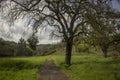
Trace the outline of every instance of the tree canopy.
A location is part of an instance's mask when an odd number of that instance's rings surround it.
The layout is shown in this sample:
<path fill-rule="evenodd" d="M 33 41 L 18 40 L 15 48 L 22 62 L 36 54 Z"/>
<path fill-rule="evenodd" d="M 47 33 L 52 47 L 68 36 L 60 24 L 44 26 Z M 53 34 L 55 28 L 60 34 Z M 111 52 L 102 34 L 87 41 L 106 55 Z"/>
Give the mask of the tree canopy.
<path fill-rule="evenodd" d="M 49 25 L 53 27 L 54 27 L 54 32 L 52 32 L 54 36 L 55 35 L 63 38 L 66 43 L 66 54 L 65 63 L 69 65 L 71 64 L 71 57 L 73 41 L 74 37 L 79 36 L 85 36 L 91 34 L 98 34 L 106 36 L 110 35 L 109 33 L 113 31 L 116 24 L 113 24 L 117 22 L 119 17 L 119 13 L 116 13 L 112 8 L 111 3 L 112 5 L 112 0 L 3 0 L 0 2 L 2 7 L 4 7 L 3 10 L 4 11 L 8 10 L 7 11 L 11 21 L 13 21 L 22 17 L 23 19 L 25 18 L 29 18 L 29 19 L 28 23 L 32 23 L 34 28 L 37 29 L 40 25 L 45 24 Z M 5 2 L 4 3 L 4 4 L 1 3 Z M 7 6 L 5 6 L 6 4 Z M 7 7 L 7 9 L 5 8 Z M 113 34 L 112 32 L 111 34 Z M 86 35 L 83 35 L 84 34 Z"/>

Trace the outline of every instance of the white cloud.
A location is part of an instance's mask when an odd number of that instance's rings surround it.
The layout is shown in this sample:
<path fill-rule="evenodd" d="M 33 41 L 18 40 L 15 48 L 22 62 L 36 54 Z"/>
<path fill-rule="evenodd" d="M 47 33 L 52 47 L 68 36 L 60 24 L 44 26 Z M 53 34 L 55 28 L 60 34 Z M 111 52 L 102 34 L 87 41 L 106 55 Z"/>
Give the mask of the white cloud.
<path fill-rule="evenodd" d="M 4 20 L 1 19 L 0 22 L 0 37 L 1 37 L 7 40 L 18 42 L 21 37 L 24 37 L 22 38 L 27 39 L 32 33 L 32 27 L 31 26 L 27 26 L 26 24 L 26 20 L 22 20 L 22 19 L 15 22 L 14 25 L 14 26 L 9 27 L 8 23 Z M 53 30 L 53 28 L 49 27 L 45 30 L 44 31 L 44 28 L 42 32 L 42 28 L 40 28 L 37 34 L 37 35 L 39 39 L 39 43 L 42 44 L 49 44 L 56 43 L 60 41 L 60 39 L 56 39 L 52 38 L 51 40 L 50 36 L 49 38 L 51 30 Z"/>

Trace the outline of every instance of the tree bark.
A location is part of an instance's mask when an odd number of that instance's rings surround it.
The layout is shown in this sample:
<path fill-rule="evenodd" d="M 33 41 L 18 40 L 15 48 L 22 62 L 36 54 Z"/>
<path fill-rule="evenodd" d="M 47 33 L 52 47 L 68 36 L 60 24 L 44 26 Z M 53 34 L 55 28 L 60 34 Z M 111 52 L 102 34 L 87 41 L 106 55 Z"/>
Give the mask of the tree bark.
<path fill-rule="evenodd" d="M 72 51 L 72 47 L 73 43 L 72 45 L 73 41 L 74 40 L 67 40 L 66 45 L 66 52 L 65 65 L 66 63 L 69 67 L 71 64 L 71 57 Z"/>
<path fill-rule="evenodd" d="M 104 50 L 103 53 L 104 53 L 104 57 L 107 58 L 107 50 Z"/>
<path fill-rule="evenodd" d="M 107 58 L 108 57 L 107 52 L 108 47 L 106 46 L 103 47 L 105 48 L 102 48 L 103 53 L 105 58 Z"/>

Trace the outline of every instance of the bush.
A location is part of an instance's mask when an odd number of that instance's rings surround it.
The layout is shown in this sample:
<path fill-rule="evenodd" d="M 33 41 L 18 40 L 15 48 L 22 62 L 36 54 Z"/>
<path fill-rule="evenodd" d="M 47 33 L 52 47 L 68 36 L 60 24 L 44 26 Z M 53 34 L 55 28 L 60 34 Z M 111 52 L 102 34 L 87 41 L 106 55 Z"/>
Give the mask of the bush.
<path fill-rule="evenodd" d="M 89 47 L 91 47 L 87 44 L 80 44 L 75 47 L 76 52 L 85 52 L 89 51 Z"/>
<path fill-rule="evenodd" d="M 27 46 L 25 50 L 25 56 L 33 56 L 35 52 L 28 46 Z"/>

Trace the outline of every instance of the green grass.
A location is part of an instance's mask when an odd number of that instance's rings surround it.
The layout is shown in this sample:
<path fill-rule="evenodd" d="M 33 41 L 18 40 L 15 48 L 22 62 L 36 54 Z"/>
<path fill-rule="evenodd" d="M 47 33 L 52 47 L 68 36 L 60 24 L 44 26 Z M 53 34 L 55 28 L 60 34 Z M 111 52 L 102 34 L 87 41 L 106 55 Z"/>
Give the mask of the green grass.
<path fill-rule="evenodd" d="M 64 63 L 63 65 L 64 60 L 64 56 L 47 56 L 43 57 L 38 57 L 20 58 L 1 58 L 0 61 L 0 80 L 37 80 L 39 71 L 38 69 L 41 64 L 46 60 L 54 59 L 58 67 L 59 65 L 63 71 L 70 79 L 71 80 L 120 80 L 120 60 L 119 58 L 115 60 L 113 60 L 110 56 L 109 58 L 105 58 L 100 56 L 73 56 L 72 59 L 72 65 L 69 67 L 67 67 Z"/>
<path fill-rule="evenodd" d="M 46 60 L 52 59 L 48 57 L 30 57 L 28 58 L 1 58 L 0 61 L 0 80 L 37 80 L 38 76 L 39 69 L 38 71 L 38 69 L 41 64 Z"/>
<path fill-rule="evenodd" d="M 60 65 L 62 69 L 66 74 L 67 75 L 70 77 L 70 80 L 120 80 L 120 59 L 114 60 L 111 58 L 106 58 L 95 56 L 75 56 L 74 58 L 73 56 L 72 66 L 68 67 L 65 67 L 65 64 L 64 66 Z"/>

